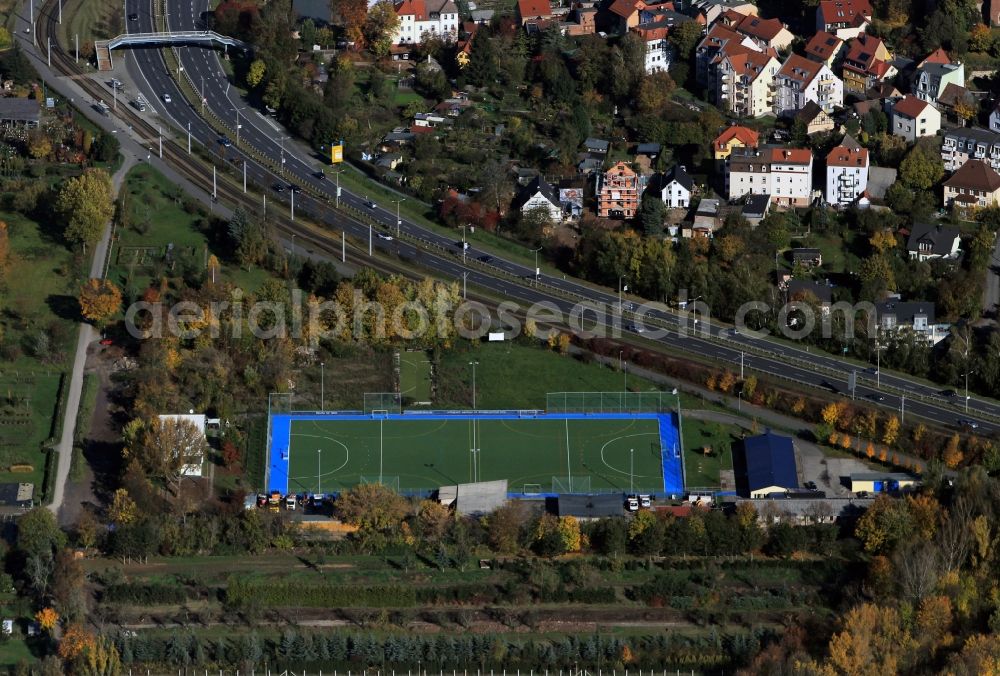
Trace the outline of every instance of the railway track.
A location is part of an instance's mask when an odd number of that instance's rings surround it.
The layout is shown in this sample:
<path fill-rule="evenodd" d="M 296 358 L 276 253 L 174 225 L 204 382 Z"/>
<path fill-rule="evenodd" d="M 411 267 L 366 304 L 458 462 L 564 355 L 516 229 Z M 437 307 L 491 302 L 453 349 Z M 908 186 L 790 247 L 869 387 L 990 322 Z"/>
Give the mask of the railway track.
<path fill-rule="evenodd" d="M 276 231 L 288 237 L 294 236 L 298 243 L 312 252 L 320 252 L 332 259 L 339 259 L 346 240 L 346 259 L 355 264 L 371 267 L 381 272 L 417 278 L 412 261 L 405 266 L 384 256 L 368 256 L 350 236 L 300 219 L 293 221 L 281 215 L 269 214 L 267 220 Z M 52 39 L 52 68 L 66 77 L 74 77 L 78 86 L 95 101 L 105 99 L 107 94 L 99 83 L 88 77 L 58 42 L 57 17 L 53 11 L 57 0 L 51 0 L 40 7 L 38 16 L 43 19 L 35 22 L 38 44 L 46 44 L 46 40 Z M 164 137 L 162 145 L 164 162 L 196 186 L 208 186 L 213 184 L 213 169 L 172 139 Z M 224 170 L 216 175 L 217 202 L 230 208 L 242 208 L 249 213 L 257 213 L 261 203 L 259 196 L 243 192 L 242 186 L 234 183 L 229 173 L 230 165 L 224 165 Z M 145 143 L 155 144 L 160 134 L 158 128 L 124 104 L 112 113 L 132 128 Z M 318 199 L 302 196 L 298 205 L 301 215 L 313 213 L 325 206 Z M 343 213 L 337 212 L 339 218 L 348 218 Z"/>

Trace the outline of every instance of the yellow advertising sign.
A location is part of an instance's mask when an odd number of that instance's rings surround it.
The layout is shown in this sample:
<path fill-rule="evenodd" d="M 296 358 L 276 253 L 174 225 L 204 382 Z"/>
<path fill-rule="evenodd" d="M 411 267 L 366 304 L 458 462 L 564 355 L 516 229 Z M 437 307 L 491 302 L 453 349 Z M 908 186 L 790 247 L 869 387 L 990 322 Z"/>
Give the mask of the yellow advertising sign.
<path fill-rule="evenodd" d="M 331 145 L 331 163 L 335 163 L 334 164 L 343 162 L 343 144 L 337 145 Z"/>

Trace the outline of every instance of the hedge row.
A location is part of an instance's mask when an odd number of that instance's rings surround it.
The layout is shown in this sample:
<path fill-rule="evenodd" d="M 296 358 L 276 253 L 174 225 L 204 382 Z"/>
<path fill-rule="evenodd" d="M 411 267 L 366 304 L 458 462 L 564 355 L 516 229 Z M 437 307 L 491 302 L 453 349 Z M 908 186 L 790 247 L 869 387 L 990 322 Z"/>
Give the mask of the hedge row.
<path fill-rule="evenodd" d="M 414 588 L 394 585 L 355 586 L 328 584 L 311 580 L 278 580 L 240 576 L 231 576 L 226 587 L 226 602 L 232 606 L 299 607 L 408 607 L 416 605 L 417 600 Z"/>

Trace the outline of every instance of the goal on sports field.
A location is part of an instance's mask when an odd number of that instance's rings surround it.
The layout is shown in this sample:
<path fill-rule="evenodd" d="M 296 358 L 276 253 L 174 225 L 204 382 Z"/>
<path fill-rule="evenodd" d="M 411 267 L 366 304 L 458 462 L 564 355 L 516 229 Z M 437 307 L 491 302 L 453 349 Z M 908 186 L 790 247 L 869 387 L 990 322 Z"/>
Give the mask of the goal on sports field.
<path fill-rule="evenodd" d="M 359 484 L 380 484 L 392 489 L 395 493 L 400 493 L 400 487 L 399 476 L 395 475 L 391 476 L 390 475 L 374 476 L 361 474 Z"/>
<path fill-rule="evenodd" d="M 556 493 L 563 493 L 568 494 L 579 493 L 587 493 L 591 492 L 591 478 L 588 474 L 583 476 L 552 476 L 552 491 Z"/>
<path fill-rule="evenodd" d="M 401 413 L 401 397 L 398 393 L 390 392 L 383 392 L 367 393 L 364 393 L 364 412 L 367 414 L 375 414 L 379 413 L 384 414 L 397 414 Z"/>

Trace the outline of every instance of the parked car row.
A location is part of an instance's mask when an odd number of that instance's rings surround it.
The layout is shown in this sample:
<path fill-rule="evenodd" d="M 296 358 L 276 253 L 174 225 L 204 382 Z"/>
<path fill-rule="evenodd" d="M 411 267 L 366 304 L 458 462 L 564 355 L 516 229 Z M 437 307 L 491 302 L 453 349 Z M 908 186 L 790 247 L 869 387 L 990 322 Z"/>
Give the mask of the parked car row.
<path fill-rule="evenodd" d="M 632 495 L 626 496 L 626 506 L 629 512 L 634 512 L 640 509 L 651 509 L 652 505 L 653 497 L 646 494 Z"/>

